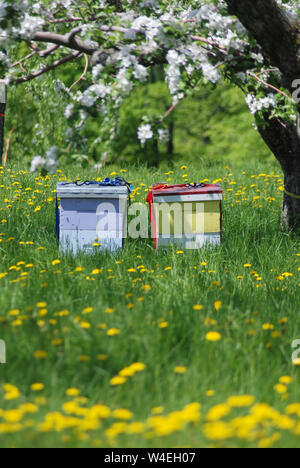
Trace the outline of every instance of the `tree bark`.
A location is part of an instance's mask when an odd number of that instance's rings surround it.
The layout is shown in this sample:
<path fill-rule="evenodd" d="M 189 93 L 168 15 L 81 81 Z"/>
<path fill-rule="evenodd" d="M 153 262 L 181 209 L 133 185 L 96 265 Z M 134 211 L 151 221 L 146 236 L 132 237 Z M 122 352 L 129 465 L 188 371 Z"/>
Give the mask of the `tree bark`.
<path fill-rule="evenodd" d="M 262 53 L 269 62 L 280 70 L 282 77 L 282 84 L 292 92 L 294 91 L 293 82 L 300 77 L 300 22 L 286 13 L 275 0 L 225 0 L 228 6 L 229 13 L 236 15 L 244 26 L 256 40 L 262 49 Z M 257 121 L 260 134 L 279 162 L 283 171 L 285 188 L 282 213 L 282 225 L 287 226 L 295 230 L 300 230 L 300 125 L 296 126 L 279 118 L 273 118 L 266 112 L 264 125 Z"/>
<path fill-rule="evenodd" d="M 299 78 L 300 74 L 299 46 L 300 32 L 300 24 L 298 20 L 289 16 L 278 4 L 275 0 L 225 0 L 228 5 L 229 13 L 236 15 L 244 26 L 253 36 L 261 47 L 264 55 L 268 58 L 273 65 L 279 68 L 282 73 L 285 80 L 285 86 L 292 91 L 292 84 L 295 79 Z"/>
<path fill-rule="evenodd" d="M 281 222 L 283 227 L 289 227 L 296 231 L 300 230 L 300 138 L 297 129 L 293 126 L 282 121 L 278 118 L 269 119 L 269 115 L 265 114 L 266 125 L 258 125 L 259 132 L 266 143 L 274 154 L 281 166 L 284 174 L 284 185 L 285 189 L 283 203 Z"/>
<path fill-rule="evenodd" d="M 6 100 L 6 86 L 3 80 L 0 80 L 0 162 L 1 162 L 3 158 L 4 142 L 4 128 L 5 120 Z"/>

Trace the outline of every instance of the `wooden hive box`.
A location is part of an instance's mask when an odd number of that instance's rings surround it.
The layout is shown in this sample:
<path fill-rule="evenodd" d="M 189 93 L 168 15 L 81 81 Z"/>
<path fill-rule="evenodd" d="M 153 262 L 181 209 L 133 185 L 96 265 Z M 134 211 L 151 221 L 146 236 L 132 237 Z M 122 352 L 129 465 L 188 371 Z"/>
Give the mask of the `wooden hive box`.
<path fill-rule="evenodd" d="M 201 249 L 205 244 L 218 245 L 221 243 L 222 228 L 222 188 L 218 185 L 195 184 L 193 185 L 158 185 L 154 186 L 148 195 L 147 199 L 150 209 L 150 216 L 152 228 L 152 232 L 156 249 L 174 244 L 183 249 Z"/>
<path fill-rule="evenodd" d="M 69 251 L 75 254 L 81 251 L 93 253 L 95 250 L 104 249 L 115 250 L 123 248 L 124 238 L 127 236 L 125 232 L 127 224 L 127 195 L 128 191 L 126 186 L 106 186 L 70 183 L 70 184 L 59 183 L 57 186 L 57 197 L 60 202 L 60 207 L 57 205 L 57 233 L 59 240 L 60 246 L 63 251 Z"/>

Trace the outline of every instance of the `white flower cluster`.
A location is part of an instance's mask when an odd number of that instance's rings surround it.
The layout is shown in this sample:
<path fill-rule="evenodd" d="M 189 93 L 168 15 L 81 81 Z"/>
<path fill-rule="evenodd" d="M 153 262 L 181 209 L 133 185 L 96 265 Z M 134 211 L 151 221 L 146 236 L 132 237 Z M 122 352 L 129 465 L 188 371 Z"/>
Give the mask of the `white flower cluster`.
<path fill-rule="evenodd" d="M 141 126 L 138 128 L 138 138 L 142 144 L 146 143 L 147 140 L 151 140 L 153 138 L 154 134 L 152 128 L 150 124 L 146 124 Z"/>
<path fill-rule="evenodd" d="M 247 76 L 245 71 L 251 61 L 254 70 L 263 70 L 265 59 L 260 48 L 240 22 L 228 13 L 226 1 L 182 0 L 167 1 L 163 0 L 122 0 L 122 9 L 117 8 L 113 14 L 109 13 L 113 4 L 120 3 L 109 0 L 99 0 L 91 3 L 91 8 L 102 15 L 101 24 L 106 26 L 99 37 L 99 21 L 90 20 L 79 22 L 81 29 L 77 34 L 82 40 L 87 41 L 108 56 L 107 60 L 96 60 L 88 79 L 92 78 L 85 91 L 69 95 L 84 108 L 79 113 L 80 123 L 76 122 L 76 130 L 80 129 L 86 122 L 88 114 L 86 109 L 96 105 L 103 118 L 103 127 L 108 140 L 112 140 L 117 133 L 118 110 L 127 94 L 131 92 L 137 83 L 146 81 L 149 76 L 149 67 L 157 63 L 161 66 L 174 103 L 182 99 L 190 88 L 202 78 L 216 84 L 227 71 L 245 84 Z M 0 29 L 0 46 L 9 51 L 7 44 L 20 41 L 20 39 L 30 40 L 36 31 L 55 17 L 55 11 L 59 11 L 68 16 L 77 15 L 82 6 L 82 0 L 54 0 L 50 2 L 21 0 L 0 0 L 0 19 L 5 18 L 8 23 L 4 31 Z M 276 97 L 265 90 L 266 97 L 258 98 L 250 94 L 246 100 L 253 114 L 276 106 Z M 276 0 L 278 5 L 291 15 L 298 17 L 300 0 Z M 138 137 L 142 144 L 154 137 L 154 130 L 150 124 L 143 124 L 138 129 Z M 74 114 L 75 108 L 74 103 L 65 108 L 65 117 L 69 119 Z M 7 18 L 8 5 L 13 7 L 18 16 L 18 20 Z M 51 31 L 62 34 L 62 24 L 53 22 Z M 160 129 L 157 137 L 166 141 L 168 137 L 167 131 Z M 9 66 L 6 56 L 0 53 L 0 61 Z M 32 163 L 34 167 L 41 164 L 41 158 Z M 57 82 L 56 88 L 66 89 Z M 93 41 L 98 38 L 98 43 Z"/>
<path fill-rule="evenodd" d="M 110 89 L 102 83 L 98 83 L 100 84 L 95 84 L 86 89 L 82 94 L 79 90 L 76 96 L 76 100 L 85 107 L 90 107 L 94 106 L 99 99 L 103 99 L 110 93 Z M 65 114 L 71 116 L 73 112 L 74 107 L 66 107 Z"/>
<path fill-rule="evenodd" d="M 44 25 L 44 20 L 38 17 L 34 16 L 30 16 L 29 14 L 25 13 L 25 18 L 21 21 L 19 30 L 19 34 L 22 39 L 27 40 L 31 39 L 34 34 Z"/>
<path fill-rule="evenodd" d="M 51 173 L 55 173 L 56 172 L 58 163 L 57 158 L 57 147 L 53 146 L 46 152 L 46 156 L 45 158 L 39 155 L 34 157 L 31 162 L 31 169 L 30 167 L 31 172 L 43 171 L 43 170 Z"/>
<path fill-rule="evenodd" d="M 267 96 L 263 98 L 257 98 L 256 96 L 249 94 L 246 98 L 246 103 L 247 103 L 251 113 L 254 115 L 259 112 L 263 110 L 268 110 L 268 109 L 276 107 L 277 102 L 274 94 L 270 94 Z"/>

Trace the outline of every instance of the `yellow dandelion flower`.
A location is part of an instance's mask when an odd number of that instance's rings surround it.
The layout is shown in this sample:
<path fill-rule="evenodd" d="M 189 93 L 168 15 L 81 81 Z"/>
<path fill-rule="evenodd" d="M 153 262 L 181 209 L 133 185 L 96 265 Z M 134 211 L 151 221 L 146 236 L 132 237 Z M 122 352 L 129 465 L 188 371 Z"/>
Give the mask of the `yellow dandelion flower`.
<path fill-rule="evenodd" d="M 115 419 L 125 420 L 129 420 L 132 419 L 133 415 L 133 413 L 127 409 L 119 408 L 121 409 L 116 409 L 112 414 Z"/>
<path fill-rule="evenodd" d="M 161 322 L 160 322 L 158 326 L 159 328 L 163 329 L 168 327 L 169 325 L 169 323 L 165 321 Z"/>
<path fill-rule="evenodd" d="M 212 422 L 214 423 L 205 424 L 204 427 L 204 432 L 205 436 L 209 439 L 216 440 L 223 440 L 228 439 L 233 437 L 234 433 L 233 429 L 230 426 L 230 425 L 224 422 Z"/>
<path fill-rule="evenodd" d="M 222 306 L 222 301 L 218 301 L 220 300 L 214 302 L 214 307 L 216 311 L 220 310 L 220 309 Z"/>
<path fill-rule="evenodd" d="M 125 377 L 121 376 L 117 376 L 113 377 L 110 381 L 110 383 L 112 386 L 116 386 L 124 384 L 127 380 Z"/>
<path fill-rule="evenodd" d="M 210 332 L 206 334 L 206 340 L 208 341 L 215 342 L 219 341 L 222 337 L 222 335 L 220 333 L 216 332 Z"/>
<path fill-rule="evenodd" d="M 136 362 L 132 364 L 131 364 L 130 368 L 134 370 L 134 372 L 140 372 L 144 370 L 145 370 L 146 366 L 144 363 L 140 362 Z"/>
<path fill-rule="evenodd" d="M 209 421 L 215 421 L 219 420 L 230 413 L 231 409 L 231 407 L 227 404 L 223 403 L 225 404 L 221 404 L 211 407 L 206 416 L 206 419 Z"/>
<path fill-rule="evenodd" d="M 47 352 L 42 350 L 38 350 L 33 353 L 33 354 L 35 358 L 40 359 L 45 359 L 47 356 Z"/>
<path fill-rule="evenodd" d="M 89 329 L 91 328 L 91 324 L 88 322 L 81 322 L 80 324 L 81 328 L 85 329 Z"/>
<path fill-rule="evenodd" d="M 286 385 L 281 384 L 277 384 L 274 386 L 274 390 L 275 389 L 277 393 L 282 394 L 286 393 L 287 392 L 287 388 Z"/>
<path fill-rule="evenodd" d="M 197 304 L 193 306 L 193 309 L 196 311 L 204 310 L 202 309 L 204 308 L 203 305 Z"/>
<path fill-rule="evenodd" d="M 108 330 L 107 333 L 108 336 L 115 336 L 120 334 L 120 330 L 116 328 L 112 328 Z"/>
<path fill-rule="evenodd" d="M 65 391 L 67 392 L 65 392 L 67 396 L 76 397 L 80 395 L 80 390 L 76 388 L 70 388 Z"/>
<path fill-rule="evenodd" d="M 275 328 L 273 324 L 267 323 L 265 323 L 264 325 L 263 323 L 262 330 L 267 331 L 274 330 L 274 328 Z"/>
<path fill-rule="evenodd" d="M 292 382 L 292 378 L 289 376 L 282 376 L 281 378 L 280 376 L 279 382 L 282 384 L 287 385 L 291 383 Z"/>
<path fill-rule="evenodd" d="M 227 403 L 230 407 L 234 408 L 235 407 L 246 407 L 250 406 L 254 403 L 255 399 L 252 395 L 241 395 L 237 396 L 232 396 L 228 398 Z"/>
<path fill-rule="evenodd" d="M 32 389 L 30 390 L 37 392 L 35 391 L 40 391 L 44 390 L 45 387 L 44 384 L 40 383 L 36 383 L 32 384 L 30 388 Z"/>

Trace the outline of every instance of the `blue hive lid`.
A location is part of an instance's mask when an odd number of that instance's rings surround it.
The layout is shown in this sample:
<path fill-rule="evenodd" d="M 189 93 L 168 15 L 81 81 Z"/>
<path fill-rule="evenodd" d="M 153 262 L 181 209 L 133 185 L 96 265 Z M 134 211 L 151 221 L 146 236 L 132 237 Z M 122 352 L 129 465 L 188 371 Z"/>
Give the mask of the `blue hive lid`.
<path fill-rule="evenodd" d="M 114 198 L 127 197 L 128 190 L 126 186 L 102 186 L 98 184 L 90 184 L 92 185 L 73 183 L 57 183 L 57 197 L 60 198 Z"/>

